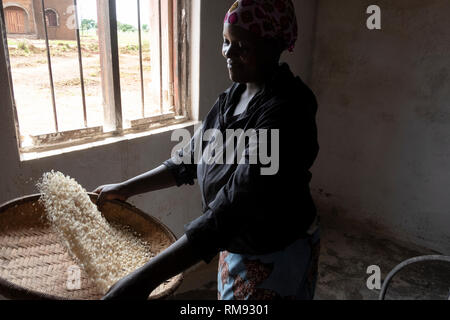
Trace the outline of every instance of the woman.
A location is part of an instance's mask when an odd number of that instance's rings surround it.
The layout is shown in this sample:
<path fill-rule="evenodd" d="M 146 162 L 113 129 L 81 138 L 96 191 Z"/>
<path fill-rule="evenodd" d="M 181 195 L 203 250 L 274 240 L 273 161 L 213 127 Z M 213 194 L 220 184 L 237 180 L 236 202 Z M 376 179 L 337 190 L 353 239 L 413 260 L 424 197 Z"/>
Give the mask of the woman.
<path fill-rule="evenodd" d="M 197 178 L 202 192 L 203 215 L 185 227 L 186 233 L 174 244 L 141 268 L 115 284 L 104 299 L 145 299 L 159 284 L 202 260 L 209 263 L 219 252 L 218 299 L 312 299 L 316 283 L 319 245 L 319 233 L 315 207 L 310 194 L 311 167 L 318 153 L 317 135 L 315 116 L 317 108 L 315 96 L 301 80 L 293 75 L 286 64 L 278 64 L 283 51 L 293 49 L 297 38 L 297 24 L 292 0 L 239 0 L 234 3 L 224 18 L 223 51 L 233 85 L 220 96 L 189 145 L 159 167 L 142 175 L 121 183 L 99 187 L 94 192 L 99 193 L 98 206 L 111 199 L 125 200 L 134 195 L 170 187 L 193 183 Z M 254 146 L 246 139 L 244 153 L 246 161 L 222 164 L 218 162 L 195 161 L 195 151 L 204 151 L 215 141 L 199 139 L 210 128 L 222 133 L 239 130 L 253 132 L 259 147 L 264 146 L 279 163 L 272 171 L 263 173 L 269 164 L 259 160 L 255 162 L 249 161 Z M 234 149 L 236 158 L 240 150 Z M 180 161 L 188 157 L 193 161 Z"/>

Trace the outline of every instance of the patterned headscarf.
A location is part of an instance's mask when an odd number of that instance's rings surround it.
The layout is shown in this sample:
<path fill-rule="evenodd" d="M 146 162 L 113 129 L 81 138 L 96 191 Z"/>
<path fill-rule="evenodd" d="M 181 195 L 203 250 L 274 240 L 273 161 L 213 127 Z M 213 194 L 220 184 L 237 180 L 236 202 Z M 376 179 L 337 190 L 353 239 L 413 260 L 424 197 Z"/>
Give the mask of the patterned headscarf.
<path fill-rule="evenodd" d="M 238 26 L 244 29 L 256 34 L 261 37 L 282 40 L 286 49 L 292 52 L 295 46 L 298 34 L 298 28 L 294 5 L 291 0 L 238 0 L 232 6 L 227 13 L 225 17 L 224 23 Z"/>

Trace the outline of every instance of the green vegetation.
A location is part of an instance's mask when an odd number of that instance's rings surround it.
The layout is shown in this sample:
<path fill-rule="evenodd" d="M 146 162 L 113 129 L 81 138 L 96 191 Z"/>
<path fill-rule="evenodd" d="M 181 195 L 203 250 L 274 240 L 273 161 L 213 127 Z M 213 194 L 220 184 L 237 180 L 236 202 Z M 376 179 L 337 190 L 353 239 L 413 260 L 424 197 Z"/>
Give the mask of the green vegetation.
<path fill-rule="evenodd" d="M 97 43 L 88 43 L 86 44 L 82 44 L 81 46 L 83 50 L 91 52 L 98 53 L 99 49 L 99 44 Z"/>
<path fill-rule="evenodd" d="M 119 46 L 120 48 L 132 46 L 138 46 L 139 42 L 138 40 L 138 36 L 137 32 L 118 32 L 118 40 Z M 144 52 L 150 50 L 150 45 L 149 40 L 147 36 L 143 35 L 142 40 L 142 47 Z"/>
<path fill-rule="evenodd" d="M 70 87 L 79 86 L 81 85 L 81 81 L 79 77 L 74 77 L 76 78 L 67 79 L 59 81 L 57 81 L 54 83 L 55 87 Z M 100 82 L 96 79 L 85 78 L 84 81 L 84 83 L 86 86 L 91 85 L 95 85 L 99 83 Z"/>
<path fill-rule="evenodd" d="M 139 50 L 139 46 L 138 45 L 128 44 L 130 45 L 123 46 L 119 48 L 121 54 L 133 53 L 138 51 Z"/>
<path fill-rule="evenodd" d="M 19 42 L 17 46 L 18 48 L 18 50 L 20 50 L 26 53 L 27 54 L 31 53 L 30 52 L 30 50 L 28 44 L 24 41 L 20 41 L 22 42 Z"/>
<path fill-rule="evenodd" d="M 71 49 L 76 49 L 76 43 L 74 47 L 72 47 L 69 43 L 65 42 L 57 42 L 57 45 L 59 50 L 65 52 L 73 50 Z"/>
<path fill-rule="evenodd" d="M 122 32 L 135 32 L 137 31 L 136 27 L 133 26 L 129 24 L 125 24 L 118 21 L 117 22 L 117 29 Z"/>
<path fill-rule="evenodd" d="M 82 19 L 81 24 L 81 28 L 83 36 L 87 31 L 94 30 L 98 28 L 96 21 L 91 19 Z"/>
<path fill-rule="evenodd" d="M 46 51 L 45 40 L 12 39 L 8 39 L 8 45 L 11 56 L 23 56 L 40 55 L 45 54 Z M 139 50 L 138 34 L 133 26 L 122 25 L 122 29 L 118 31 L 118 36 L 119 52 L 122 54 L 137 55 Z M 85 22 L 85 25 L 92 29 L 86 30 L 86 35 L 81 35 L 81 48 L 86 57 L 99 53 L 99 47 L 98 38 L 96 34 L 96 26 L 92 21 L 90 22 Z M 77 45 L 76 41 L 70 40 L 49 40 L 49 44 L 52 56 L 63 56 L 77 52 Z M 142 48 L 144 55 L 144 61 L 149 61 L 150 45 L 148 34 L 148 32 L 144 32 L 142 38 Z M 136 31 L 131 31 L 131 26 Z M 130 30 L 124 32 L 123 30 Z"/>
<path fill-rule="evenodd" d="M 9 39 L 7 40 L 8 46 L 17 46 L 18 44 L 17 40 L 13 39 Z"/>

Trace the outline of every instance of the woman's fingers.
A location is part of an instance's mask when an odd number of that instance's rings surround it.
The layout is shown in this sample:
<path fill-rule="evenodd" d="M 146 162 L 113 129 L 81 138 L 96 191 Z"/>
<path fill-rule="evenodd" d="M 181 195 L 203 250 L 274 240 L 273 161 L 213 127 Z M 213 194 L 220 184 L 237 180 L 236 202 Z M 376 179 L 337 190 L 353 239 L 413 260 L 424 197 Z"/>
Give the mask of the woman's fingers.
<path fill-rule="evenodd" d="M 97 200 L 96 204 L 99 210 L 100 209 L 101 209 L 105 201 L 106 196 L 104 192 L 100 192 Z"/>
<path fill-rule="evenodd" d="M 100 208 L 100 204 L 101 204 L 103 200 L 102 201 L 103 196 L 102 194 L 103 186 L 96 188 L 93 192 L 93 193 L 98 195 L 96 202 L 97 207 Z"/>
<path fill-rule="evenodd" d="M 113 184 L 109 185 L 104 185 L 99 187 L 92 192 L 98 195 L 98 197 L 96 203 L 98 208 L 101 209 L 105 202 L 111 200 L 115 200 L 126 201 L 126 197 L 122 195 L 119 189 L 119 184 Z"/>
<path fill-rule="evenodd" d="M 99 195 L 98 196 L 96 203 L 96 204 L 99 209 L 103 206 L 103 202 L 104 203 L 106 199 L 105 200 L 106 195 L 103 191 L 105 188 L 105 186 L 101 186 L 99 187 L 92 192 Z"/>
<path fill-rule="evenodd" d="M 93 193 L 98 194 L 100 194 L 102 190 L 104 187 L 105 186 L 101 186 L 97 188 L 93 191 Z"/>

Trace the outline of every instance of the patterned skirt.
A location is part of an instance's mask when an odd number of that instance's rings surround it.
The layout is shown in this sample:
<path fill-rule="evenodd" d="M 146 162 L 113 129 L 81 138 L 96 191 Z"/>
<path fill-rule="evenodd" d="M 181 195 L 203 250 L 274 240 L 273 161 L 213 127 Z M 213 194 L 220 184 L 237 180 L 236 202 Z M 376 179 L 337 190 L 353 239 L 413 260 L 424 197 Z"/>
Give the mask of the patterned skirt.
<path fill-rule="evenodd" d="M 312 235 L 305 239 L 300 239 L 281 251 L 265 255 L 248 255 L 236 254 L 225 251 L 220 253 L 218 277 L 218 300 L 274 300 L 278 299 L 313 300 L 318 274 L 318 265 L 320 249 L 320 232 L 318 228 Z"/>

